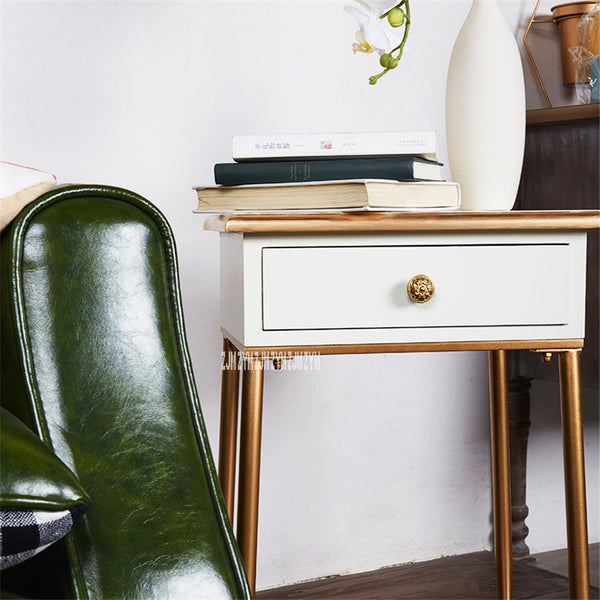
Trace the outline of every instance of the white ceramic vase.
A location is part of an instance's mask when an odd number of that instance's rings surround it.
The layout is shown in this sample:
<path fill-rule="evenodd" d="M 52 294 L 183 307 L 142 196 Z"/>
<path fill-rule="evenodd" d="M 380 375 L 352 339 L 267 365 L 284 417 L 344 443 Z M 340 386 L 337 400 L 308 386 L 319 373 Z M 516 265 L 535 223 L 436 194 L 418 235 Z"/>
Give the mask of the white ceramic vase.
<path fill-rule="evenodd" d="M 522 167 L 525 137 L 525 94 L 522 64 L 516 41 L 500 10 L 497 0 L 473 0 L 471 8 L 455 42 L 449 65 L 446 92 L 446 128 L 449 165 L 452 179 L 460 183 L 462 194 L 462 209 L 469 211 L 493 211 L 510 210 L 515 203 Z"/>

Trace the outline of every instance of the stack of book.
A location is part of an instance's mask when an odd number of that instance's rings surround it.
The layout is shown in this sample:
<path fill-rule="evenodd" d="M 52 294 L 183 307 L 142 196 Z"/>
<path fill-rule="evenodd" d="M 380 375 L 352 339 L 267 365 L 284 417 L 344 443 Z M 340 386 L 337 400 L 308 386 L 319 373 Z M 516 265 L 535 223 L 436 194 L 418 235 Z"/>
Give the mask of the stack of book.
<path fill-rule="evenodd" d="M 218 163 L 214 166 L 215 186 L 195 188 L 198 196 L 198 212 L 230 210 L 235 211 L 319 209 L 447 209 L 460 207 L 460 190 L 457 183 L 443 180 L 442 165 L 437 158 L 437 137 L 434 131 L 415 132 L 312 134 L 234 136 L 232 143 L 232 163 Z"/>

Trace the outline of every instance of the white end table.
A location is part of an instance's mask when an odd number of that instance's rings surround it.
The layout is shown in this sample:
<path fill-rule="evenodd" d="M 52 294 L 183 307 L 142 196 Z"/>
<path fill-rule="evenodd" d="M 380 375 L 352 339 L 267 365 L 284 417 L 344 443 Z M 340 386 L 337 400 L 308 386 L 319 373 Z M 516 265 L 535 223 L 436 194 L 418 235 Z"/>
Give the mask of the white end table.
<path fill-rule="evenodd" d="M 221 322 L 225 352 L 243 356 L 243 369 L 235 359 L 222 372 L 219 473 L 229 513 L 233 520 L 236 480 L 238 487 L 237 537 L 251 584 L 255 588 L 264 362 L 301 352 L 329 354 L 478 350 L 489 351 L 494 533 L 498 594 L 501 599 L 511 597 L 511 516 L 506 367 L 506 351 L 520 349 L 559 354 L 570 587 L 571 598 L 589 598 L 589 577 L 586 504 L 580 389 L 579 357 L 584 335 L 585 264 L 586 230 L 600 228 L 600 211 L 519 211 L 484 213 L 452 212 L 431 213 L 385 212 L 234 214 L 213 216 L 205 221 L 205 229 L 220 232 L 221 280 Z M 236 478 L 236 450 L 240 372 L 242 376 L 239 474 Z"/>

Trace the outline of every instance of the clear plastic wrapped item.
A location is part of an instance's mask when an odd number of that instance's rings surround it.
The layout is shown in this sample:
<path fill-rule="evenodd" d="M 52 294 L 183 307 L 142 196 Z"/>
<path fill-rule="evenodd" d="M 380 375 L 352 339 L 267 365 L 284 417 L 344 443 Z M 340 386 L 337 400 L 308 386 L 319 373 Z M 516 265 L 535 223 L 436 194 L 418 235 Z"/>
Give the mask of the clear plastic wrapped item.
<path fill-rule="evenodd" d="M 596 2 L 595 6 L 589 11 L 583 15 L 577 25 L 577 29 L 580 45 L 568 49 L 574 62 L 576 74 L 576 89 L 578 103 L 600 102 L 599 93 L 599 82 L 598 78 L 600 65 L 600 2 Z"/>

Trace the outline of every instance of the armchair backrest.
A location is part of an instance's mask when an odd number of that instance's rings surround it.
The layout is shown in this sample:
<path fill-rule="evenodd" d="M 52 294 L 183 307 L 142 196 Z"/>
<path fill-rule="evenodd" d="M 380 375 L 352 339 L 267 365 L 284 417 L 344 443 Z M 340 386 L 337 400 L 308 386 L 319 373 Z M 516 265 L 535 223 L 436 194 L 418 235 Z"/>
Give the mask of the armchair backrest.
<path fill-rule="evenodd" d="M 157 209 L 139 195 L 118 188 L 82 185 L 54 189 L 24 209 L 2 238 L 2 402 L 40 435 L 75 473 L 92 499 L 88 513 L 66 538 L 70 590 L 76 597 L 133 599 L 250 598 L 246 577 L 223 502 L 200 409 L 185 338 L 174 239 L 169 225 Z"/>

